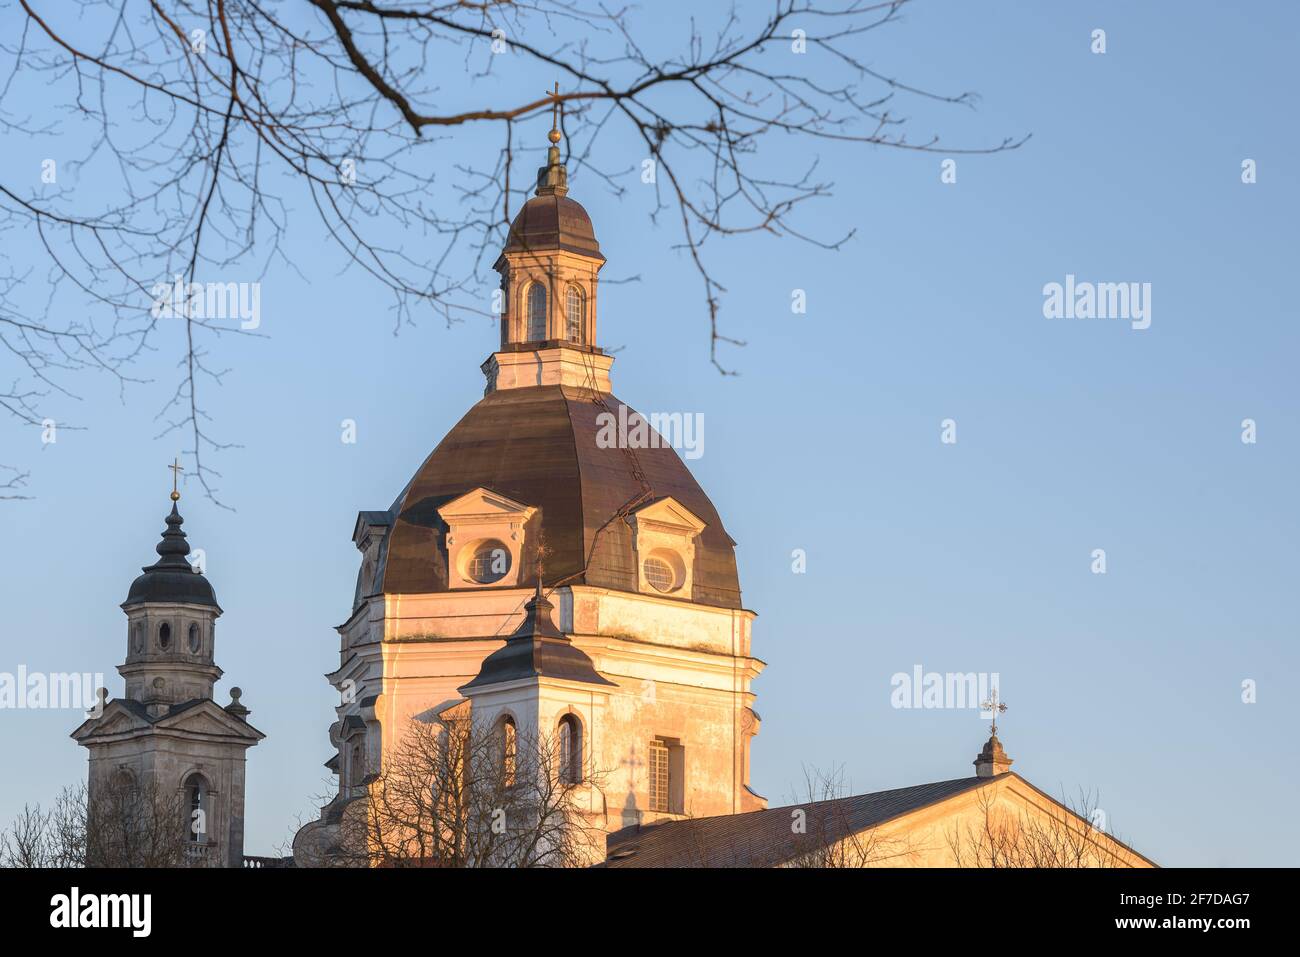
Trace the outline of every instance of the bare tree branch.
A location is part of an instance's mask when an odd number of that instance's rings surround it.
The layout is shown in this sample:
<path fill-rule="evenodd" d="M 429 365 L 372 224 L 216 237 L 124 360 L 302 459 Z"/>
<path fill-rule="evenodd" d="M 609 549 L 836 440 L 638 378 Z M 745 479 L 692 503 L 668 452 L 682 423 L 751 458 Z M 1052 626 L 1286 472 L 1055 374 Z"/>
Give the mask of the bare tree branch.
<path fill-rule="evenodd" d="M 136 360 L 159 348 L 178 354 L 178 384 L 158 414 L 162 435 L 184 435 L 196 481 L 219 502 L 212 456 L 231 445 L 210 422 L 201 398 L 225 371 L 211 359 L 213 343 L 225 337 L 262 335 L 224 290 L 258 283 L 272 265 L 293 268 L 284 246 L 296 203 L 306 199 L 341 258 L 387 294 L 395 330 L 431 314 L 447 323 L 490 314 L 491 266 L 529 179 L 517 167 L 537 164 L 515 128 L 548 114 L 552 98 L 531 92 L 490 106 L 473 105 L 504 68 L 521 91 L 539 73 L 560 79 L 569 164 L 620 197 L 634 181 L 650 186 L 652 223 L 669 212 L 702 287 L 711 362 L 726 375 L 719 346 L 744 344 L 720 324 L 725 287 L 714 271 L 711 242 L 753 234 L 792 237 L 833 251 L 854 234 L 818 236 L 809 203 L 832 195 L 833 184 L 819 177 L 815 149 L 880 147 L 922 152 L 998 152 L 1018 147 L 1024 137 L 967 147 L 941 145 L 937 134 L 911 141 L 894 101 L 973 108 L 974 94 L 937 92 L 881 71 L 867 60 L 876 32 L 895 25 L 909 0 L 776 0 L 763 13 L 739 5 L 701 10 L 675 30 L 645 30 L 647 11 L 590 0 L 413 0 L 383 4 L 360 0 L 85 0 L 77 6 L 20 0 L 0 15 L 0 130 L 65 143 L 80 156 L 46 161 L 35 184 L 9 169 L 0 183 L 0 225 L 27 240 L 0 278 L 0 352 L 15 364 L 17 382 L 0 404 L 14 424 L 32 426 L 50 417 L 49 406 L 77 397 L 73 379 L 88 372 L 109 377 L 124 395 Z M 55 120 L 34 121 L 26 106 L 38 92 L 65 107 Z M 788 140 L 806 145 L 807 162 L 793 171 L 775 145 Z"/>

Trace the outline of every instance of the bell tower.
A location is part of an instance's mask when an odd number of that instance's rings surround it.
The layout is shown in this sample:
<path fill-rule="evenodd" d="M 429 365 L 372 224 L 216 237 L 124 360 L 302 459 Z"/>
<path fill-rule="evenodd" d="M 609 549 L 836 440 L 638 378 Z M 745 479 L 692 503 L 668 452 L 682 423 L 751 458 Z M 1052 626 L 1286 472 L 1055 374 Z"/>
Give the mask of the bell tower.
<path fill-rule="evenodd" d="M 98 866 L 241 866 L 243 857 L 245 752 L 265 736 L 246 721 L 250 712 L 241 702 L 241 689 L 231 688 L 231 702 L 223 708 L 213 701 L 213 686 L 223 673 L 214 660 L 215 622 L 222 612 L 206 576 L 188 563 L 189 546 L 177 505 L 180 497 L 174 477 L 171 510 L 156 550 L 159 558 L 134 580 L 122 608 L 127 617 L 127 655 L 118 670 L 125 682 L 125 697 L 109 700 L 107 690 L 101 688 L 99 706 L 71 736 L 90 752 L 88 797 L 91 813 L 88 825 L 116 833 L 126 824 L 103 809 L 136 806 L 151 808 L 154 813 L 136 816 L 151 832 L 134 841 L 94 840 L 94 847 L 116 847 Z M 140 845 L 148 845 L 157 857 L 142 861 L 129 856 Z M 129 855 L 121 861 L 112 855 L 118 852 Z"/>

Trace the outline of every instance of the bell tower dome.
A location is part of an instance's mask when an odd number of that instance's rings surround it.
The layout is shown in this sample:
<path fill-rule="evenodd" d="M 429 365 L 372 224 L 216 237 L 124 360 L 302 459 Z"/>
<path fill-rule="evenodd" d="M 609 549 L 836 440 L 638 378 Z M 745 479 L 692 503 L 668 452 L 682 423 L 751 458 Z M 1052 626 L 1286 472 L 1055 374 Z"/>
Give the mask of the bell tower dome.
<path fill-rule="evenodd" d="M 191 700 L 212 697 L 214 683 L 223 673 L 214 660 L 215 621 L 222 613 L 213 588 L 204 575 L 186 560 L 190 549 L 177 506 L 179 494 L 173 490 L 171 512 L 165 519 L 166 527 L 155 549 L 160 558 L 133 581 L 122 607 L 127 616 L 127 655 L 118 670 L 126 682 L 126 697 L 140 703 L 153 717 L 165 713 L 172 705 Z"/>

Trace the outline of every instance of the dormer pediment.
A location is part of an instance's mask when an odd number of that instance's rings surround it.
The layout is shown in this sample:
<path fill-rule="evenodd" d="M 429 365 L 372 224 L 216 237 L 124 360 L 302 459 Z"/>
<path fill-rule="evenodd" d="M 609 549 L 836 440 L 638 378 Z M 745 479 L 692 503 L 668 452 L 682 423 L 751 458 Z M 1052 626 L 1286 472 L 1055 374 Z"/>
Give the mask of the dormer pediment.
<path fill-rule="evenodd" d="M 360 511 L 354 526 L 353 541 L 359 550 L 366 551 L 372 539 L 381 538 L 385 535 L 392 522 L 392 517 L 387 511 Z"/>
<path fill-rule="evenodd" d="M 639 508 L 631 515 L 638 526 L 654 526 L 661 530 L 675 532 L 693 539 L 708 525 L 673 497 L 666 496 Z"/>
<path fill-rule="evenodd" d="M 454 524 L 471 524 L 477 522 L 496 522 L 504 519 L 525 522 L 537 511 L 535 507 L 520 503 L 484 487 L 479 487 L 454 499 L 438 509 L 438 514 L 450 526 Z"/>
<path fill-rule="evenodd" d="M 634 511 L 628 519 L 633 531 L 634 547 L 638 557 L 638 589 L 643 593 L 690 600 L 693 594 L 693 587 L 696 540 L 707 524 L 674 497 L 667 496 L 649 503 Z"/>

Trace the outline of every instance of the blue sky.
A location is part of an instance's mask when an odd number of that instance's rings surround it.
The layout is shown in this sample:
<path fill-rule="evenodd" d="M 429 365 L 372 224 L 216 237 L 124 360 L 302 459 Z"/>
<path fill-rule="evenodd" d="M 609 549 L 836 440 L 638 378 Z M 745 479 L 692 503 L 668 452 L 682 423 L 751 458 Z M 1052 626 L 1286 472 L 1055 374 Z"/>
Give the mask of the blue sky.
<path fill-rule="evenodd" d="M 790 796 L 805 766 L 841 765 L 855 792 L 967 776 L 988 728 L 973 710 L 894 710 L 889 680 L 896 671 L 998 672 L 1009 708 L 1000 734 L 1018 772 L 1054 795 L 1093 791 L 1117 834 L 1163 865 L 1283 865 L 1300 861 L 1297 749 L 1297 467 L 1300 463 L 1295 312 L 1295 47 L 1300 13 L 1292 4 L 929 2 L 863 47 L 877 69 L 935 89 L 980 93 L 978 111 L 914 104 L 911 137 L 975 145 L 1033 133 L 1018 152 L 957 158 L 957 183 L 939 182 L 943 155 L 836 146 L 820 153 L 835 196 L 809 207 L 800 223 L 824 235 L 858 231 L 837 253 L 771 236 L 729 240 L 711 250 L 725 293 L 723 328 L 749 344 L 723 353 L 739 376 L 723 378 L 711 368 L 700 284 L 668 221 L 649 224 L 650 196 L 633 185 L 622 198 L 575 170 L 571 192 L 591 213 L 612 277 L 639 275 L 638 283 L 602 286 L 599 341 L 619 350 L 613 373 L 616 394 L 640 410 L 702 412 L 706 454 L 689 464 L 736 539 L 745 604 L 758 613 L 753 649 L 769 666 L 755 685 L 764 728 L 754 747 L 754 788 L 778 804 Z M 274 265 L 262 279 L 263 339 L 228 338 L 213 346 L 228 376 L 206 399 L 219 437 L 239 444 L 216 460 L 225 512 L 188 487 L 181 508 L 226 612 L 218 625 L 219 701 L 237 683 L 265 740 L 249 754 L 246 851 L 270 854 L 324 789 L 334 697 L 322 675 L 337 666 L 336 626 L 348 615 L 359 556 L 349 540 L 356 510 L 386 508 L 437 441 L 482 394 L 480 364 L 497 340 L 487 321 L 394 328 L 385 297 L 326 246 L 305 197 L 294 197 L 288 251 L 298 269 Z M 29 467 L 31 501 L 2 503 L 0 670 L 104 671 L 115 694 L 127 636 L 119 604 L 161 532 L 176 438 L 157 439 L 156 411 L 175 385 L 176 329 L 142 360 L 123 401 L 109 382 L 82 381 L 65 414 L 83 427 L 42 448 L 37 431 L 0 420 L 0 460 Z M 80 718 L 70 711 L 1 711 L 0 766 L 17 770 L 0 789 L 0 820 L 85 775 L 85 754 L 66 737 Z M 1042 287 L 1073 273 L 1081 280 L 1151 282 L 1152 325 L 1044 319 Z M 642 18 L 650 38 L 671 45 L 684 20 L 663 13 Z M 39 136 L 3 144 L 15 162 L 38 162 L 51 146 Z M 772 143 L 776 161 L 803 164 L 808 143 Z M 636 162 L 635 146 L 612 136 L 610 166 Z M 489 92 L 538 81 L 505 72 L 489 81 Z M 357 420 L 358 443 L 339 442 L 342 419 Z M 1088 52 L 1094 28 L 1107 30 L 1106 55 Z M 791 290 L 807 290 L 807 314 L 791 314 Z M 939 442 L 943 419 L 957 420 L 957 444 Z M 1241 443 L 1242 419 L 1257 420 L 1258 443 Z M 1243 159 L 1258 161 L 1258 183 L 1241 183 Z M 1090 572 L 1093 549 L 1106 549 L 1107 574 Z M 791 573 L 791 550 L 806 550 L 807 573 Z M 1256 704 L 1240 700 L 1245 679 L 1259 683 Z"/>

